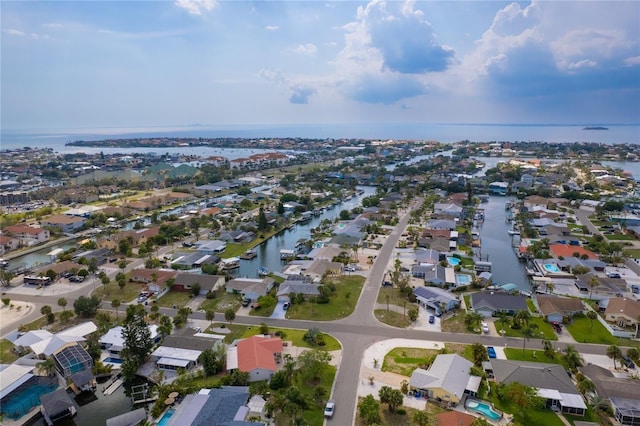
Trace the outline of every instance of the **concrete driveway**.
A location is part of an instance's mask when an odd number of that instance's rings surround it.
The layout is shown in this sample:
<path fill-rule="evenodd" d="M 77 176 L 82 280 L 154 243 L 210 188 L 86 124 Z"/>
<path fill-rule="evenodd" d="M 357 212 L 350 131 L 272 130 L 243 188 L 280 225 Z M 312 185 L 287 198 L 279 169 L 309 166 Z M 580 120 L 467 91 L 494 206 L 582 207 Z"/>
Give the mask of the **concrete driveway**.
<path fill-rule="evenodd" d="M 278 301 L 278 302 L 270 318 L 275 319 L 286 319 L 286 311 L 283 307 L 285 302 L 283 301 Z"/>

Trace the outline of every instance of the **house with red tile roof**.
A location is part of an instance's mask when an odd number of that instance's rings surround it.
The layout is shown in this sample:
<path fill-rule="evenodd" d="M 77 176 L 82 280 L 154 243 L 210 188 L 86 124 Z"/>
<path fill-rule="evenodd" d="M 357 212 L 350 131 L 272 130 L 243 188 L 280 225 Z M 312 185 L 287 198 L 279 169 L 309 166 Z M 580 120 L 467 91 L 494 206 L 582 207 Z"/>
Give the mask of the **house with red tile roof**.
<path fill-rule="evenodd" d="M 590 259 L 598 259 L 597 255 L 591 251 L 583 247 L 564 244 L 550 244 L 549 248 L 555 257 L 559 257 L 561 256 L 566 258 L 569 257 L 582 257 L 585 255 Z"/>
<path fill-rule="evenodd" d="M 476 418 L 471 415 L 457 411 L 447 411 L 438 414 L 435 416 L 436 420 L 436 425 L 441 426 L 470 426 Z"/>
<path fill-rule="evenodd" d="M 227 369 L 230 370 L 238 369 L 243 372 L 249 372 L 249 382 L 265 380 L 269 380 L 273 374 L 277 371 L 282 358 L 283 346 L 282 340 L 278 337 L 273 337 L 257 335 L 240 341 L 234 346 L 227 348 Z"/>
<path fill-rule="evenodd" d="M 7 234 L 19 240 L 22 245 L 30 245 L 42 242 L 45 242 L 49 240 L 50 236 L 49 230 L 41 227 L 37 227 L 21 224 L 14 225 L 4 228 L 5 235 Z"/>

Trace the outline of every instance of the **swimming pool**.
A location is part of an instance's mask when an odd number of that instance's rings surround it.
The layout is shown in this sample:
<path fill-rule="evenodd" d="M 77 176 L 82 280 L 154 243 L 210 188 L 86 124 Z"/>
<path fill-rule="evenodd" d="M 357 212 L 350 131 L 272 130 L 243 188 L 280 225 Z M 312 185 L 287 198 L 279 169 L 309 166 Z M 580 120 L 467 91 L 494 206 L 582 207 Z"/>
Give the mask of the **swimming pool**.
<path fill-rule="evenodd" d="M 173 415 L 175 412 L 175 410 L 174 409 L 170 409 L 165 412 L 160 420 L 157 424 L 157 426 L 164 426 L 168 425 L 170 419 Z"/>
<path fill-rule="evenodd" d="M 470 284 L 472 280 L 470 275 L 464 274 L 456 274 L 456 281 L 458 285 L 466 285 Z"/>
<path fill-rule="evenodd" d="M 123 363 L 122 359 L 116 358 L 108 357 L 104 359 L 104 362 L 108 363 L 121 364 Z"/>
<path fill-rule="evenodd" d="M 324 247 L 324 242 L 320 241 L 313 243 L 313 248 L 320 248 Z"/>
<path fill-rule="evenodd" d="M 19 387 L 18 389 L 2 400 L 2 404 L 0 411 L 8 418 L 15 420 L 19 419 L 27 413 L 34 407 L 40 405 L 40 401 L 39 397 L 54 391 L 58 386 L 57 382 L 45 377 L 35 377 Z"/>
<path fill-rule="evenodd" d="M 548 263 L 543 265 L 546 271 L 553 273 L 556 273 L 560 271 L 556 264 Z"/>
<path fill-rule="evenodd" d="M 500 419 L 503 414 L 496 411 L 489 405 L 479 401 L 475 400 L 469 400 L 466 405 L 466 408 L 471 411 L 476 412 L 483 415 L 489 419 L 494 421 Z"/>
<path fill-rule="evenodd" d="M 458 266 L 460 263 L 460 259 L 459 259 L 455 257 L 448 257 L 447 260 L 450 266 Z"/>

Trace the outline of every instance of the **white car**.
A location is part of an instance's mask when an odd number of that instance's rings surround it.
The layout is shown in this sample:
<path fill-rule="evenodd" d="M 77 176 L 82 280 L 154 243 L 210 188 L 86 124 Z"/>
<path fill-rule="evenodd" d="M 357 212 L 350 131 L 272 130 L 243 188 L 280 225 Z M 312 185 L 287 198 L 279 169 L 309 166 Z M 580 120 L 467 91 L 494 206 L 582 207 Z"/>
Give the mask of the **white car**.
<path fill-rule="evenodd" d="M 333 416 L 335 409 L 335 402 L 331 400 L 329 400 L 326 404 L 324 411 L 324 416 L 328 418 L 330 418 Z"/>
<path fill-rule="evenodd" d="M 490 330 L 489 329 L 488 324 L 483 322 L 482 324 L 481 322 L 481 328 L 483 333 L 488 334 L 489 334 Z"/>

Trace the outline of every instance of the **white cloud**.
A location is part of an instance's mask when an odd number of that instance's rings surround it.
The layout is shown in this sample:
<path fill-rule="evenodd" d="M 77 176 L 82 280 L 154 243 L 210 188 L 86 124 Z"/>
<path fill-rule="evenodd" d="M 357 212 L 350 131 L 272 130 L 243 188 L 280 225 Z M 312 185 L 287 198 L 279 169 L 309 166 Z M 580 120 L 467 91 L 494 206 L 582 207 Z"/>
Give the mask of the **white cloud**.
<path fill-rule="evenodd" d="M 203 12 L 207 12 L 213 10 L 216 5 L 217 4 L 215 0 L 176 0 L 175 5 L 181 8 L 186 10 L 190 15 L 202 15 Z"/>
<path fill-rule="evenodd" d="M 268 25 L 264 28 L 267 30 L 271 31 L 278 30 L 279 28 L 279 26 L 273 25 Z"/>
<path fill-rule="evenodd" d="M 588 59 L 584 59 L 577 62 L 570 63 L 568 66 L 569 71 L 570 70 L 575 70 L 587 68 L 592 68 L 597 66 L 597 62 Z"/>
<path fill-rule="evenodd" d="M 317 53 L 317 48 L 314 44 L 310 43 L 305 43 L 307 44 L 302 44 L 297 46 L 297 47 L 290 49 L 290 51 L 296 54 L 305 55 L 313 55 Z"/>
<path fill-rule="evenodd" d="M 635 56 L 633 57 L 625 58 L 623 61 L 625 65 L 629 66 L 640 65 L 640 56 Z"/>
<path fill-rule="evenodd" d="M 25 34 L 24 32 L 19 30 L 13 29 L 8 29 L 4 31 L 7 34 L 15 36 L 24 36 Z"/>
<path fill-rule="evenodd" d="M 575 64 L 575 59 L 588 55 L 603 58 L 609 58 L 613 56 L 622 49 L 626 49 L 631 46 L 630 42 L 626 40 L 623 32 L 618 30 L 589 28 L 587 29 L 578 29 L 569 31 L 549 44 L 552 51 L 558 67 L 560 70 L 572 69 Z"/>

